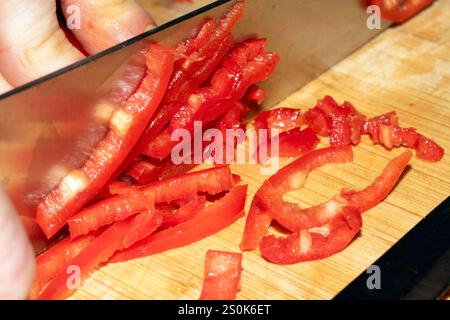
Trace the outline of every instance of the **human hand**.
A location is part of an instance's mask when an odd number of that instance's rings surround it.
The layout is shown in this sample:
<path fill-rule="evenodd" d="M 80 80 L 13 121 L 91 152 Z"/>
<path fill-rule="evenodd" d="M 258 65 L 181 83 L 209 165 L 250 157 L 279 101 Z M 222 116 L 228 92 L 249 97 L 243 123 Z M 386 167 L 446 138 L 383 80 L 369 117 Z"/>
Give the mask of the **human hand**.
<path fill-rule="evenodd" d="M 147 12 L 139 6 L 135 0 L 1 0 L 0 8 L 0 94 L 28 82 L 71 64 L 89 55 L 94 54 L 126 40 L 154 26 L 154 22 Z M 61 28 L 57 13 L 58 5 L 62 13 L 60 19 L 64 20 L 63 13 L 67 21 L 62 21 L 61 25 L 68 25 L 70 29 L 65 31 Z"/>

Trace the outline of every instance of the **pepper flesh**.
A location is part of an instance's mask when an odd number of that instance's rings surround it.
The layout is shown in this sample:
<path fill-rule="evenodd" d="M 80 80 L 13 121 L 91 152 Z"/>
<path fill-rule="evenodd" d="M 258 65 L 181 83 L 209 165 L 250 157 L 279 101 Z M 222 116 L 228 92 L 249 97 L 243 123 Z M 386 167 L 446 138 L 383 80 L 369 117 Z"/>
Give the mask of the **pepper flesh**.
<path fill-rule="evenodd" d="M 309 172 L 328 163 L 343 163 L 352 161 L 353 157 L 351 146 L 346 146 L 341 148 L 333 147 L 325 148 L 312 151 L 297 159 L 281 169 L 274 175 L 269 178 L 267 182 L 271 184 L 279 192 L 286 192 L 292 189 L 298 189 L 303 186 Z M 260 194 L 264 194 L 265 182 L 256 193 L 254 197 L 248 214 L 243 236 L 240 246 L 242 250 L 253 250 L 257 248 L 262 237 L 267 234 L 272 220 L 272 216 L 265 205 L 261 200 Z"/>
<path fill-rule="evenodd" d="M 222 198 L 214 202 L 200 211 L 194 218 L 171 228 L 163 230 L 135 244 L 129 248 L 115 254 L 109 262 L 115 262 L 126 261 L 162 252 L 187 245 L 200 240 L 217 232 L 230 225 L 243 216 L 243 212 L 247 189 L 247 185 L 235 187 Z"/>
<path fill-rule="evenodd" d="M 405 21 L 414 16 L 428 6 L 432 4 L 433 0 L 370 0 L 371 4 L 379 6 L 381 13 L 382 18 L 389 20 L 395 23 L 401 23 Z"/>
<path fill-rule="evenodd" d="M 273 218 L 284 227 L 293 232 L 318 227 L 329 222 L 346 207 L 354 208 L 362 213 L 372 208 L 385 199 L 394 187 L 412 157 L 412 152 L 408 150 L 401 155 L 390 161 L 384 169 L 380 176 L 377 177 L 371 185 L 360 191 L 352 191 L 344 189 L 336 196 L 324 203 L 308 208 L 300 208 L 297 204 L 286 202 L 282 199 L 283 193 L 272 187 L 268 181 L 262 189 L 262 193 L 258 194 L 260 201 L 267 209 L 271 213 Z"/>
<path fill-rule="evenodd" d="M 158 228 L 162 222 L 162 217 L 157 214 L 149 213 L 145 212 L 123 221 L 118 222 L 108 228 L 85 247 L 69 264 L 77 267 L 80 273 L 81 282 L 92 272 L 103 263 L 107 262 L 112 255 L 117 251 L 130 247 L 134 243 L 142 239 L 154 232 Z M 76 289 L 67 285 L 71 275 L 66 273 L 66 268 L 62 268 L 55 277 L 48 285 L 39 297 L 42 300 L 57 300 L 64 299 L 72 294 Z"/>
<path fill-rule="evenodd" d="M 141 135 L 151 116 L 162 99 L 172 72 L 174 59 L 172 50 L 156 44 L 151 44 L 146 56 L 147 73 L 136 92 L 125 102 L 123 107 L 115 112 L 110 121 L 110 128 L 106 136 L 95 149 L 88 160 L 82 168 L 71 173 L 53 190 L 43 200 L 38 206 L 36 216 L 36 221 L 49 239 L 53 235 L 62 228 L 69 218 L 80 209 L 100 191 L 121 164 Z"/>
<path fill-rule="evenodd" d="M 231 300 L 236 298 L 236 295 L 239 289 L 242 266 L 242 253 L 228 252 L 212 250 L 207 251 L 205 263 L 205 273 L 202 291 L 201 293 L 200 300 Z"/>
<path fill-rule="evenodd" d="M 51 280 L 55 278 L 59 271 L 63 269 L 71 261 L 85 248 L 89 245 L 95 237 L 94 235 L 88 235 L 72 240 L 67 237 L 45 251 L 36 258 L 36 264 L 35 277 L 29 296 L 30 299 L 36 299 Z"/>
<path fill-rule="evenodd" d="M 279 238 L 273 235 L 266 236 L 261 240 L 260 249 L 262 256 L 267 260 L 273 263 L 280 264 L 290 264 L 326 258 L 344 249 L 360 231 L 362 224 L 361 215 L 358 210 L 350 207 L 344 207 L 341 212 L 326 224 L 318 228 L 304 229 L 287 237 Z"/>
<path fill-rule="evenodd" d="M 102 226 L 119 220 L 123 220 L 143 209 L 152 209 L 152 205 L 155 203 L 169 202 L 181 199 L 189 199 L 195 196 L 199 193 L 207 193 L 212 195 L 230 190 L 235 184 L 233 176 L 228 166 L 219 166 L 214 168 L 193 172 L 154 182 L 146 186 L 142 187 L 131 193 L 136 195 L 135 200 L 130 198 L 129 194 L 113 196 L 81 211 L 68 220 L 70 233 L 73 238 L 80 235 L 85 234 Z"/>

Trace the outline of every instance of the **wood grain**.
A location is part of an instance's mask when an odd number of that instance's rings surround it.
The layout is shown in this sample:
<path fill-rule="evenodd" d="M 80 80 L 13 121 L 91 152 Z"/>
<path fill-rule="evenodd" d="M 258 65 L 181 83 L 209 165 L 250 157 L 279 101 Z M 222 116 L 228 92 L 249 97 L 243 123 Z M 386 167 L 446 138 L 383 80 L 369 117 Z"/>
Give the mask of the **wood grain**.
<path fill-rule="evenodd" d="M 304 110 L 315 104 L 316 100 L 327 94 L 334 96 L 340 102 L 348 100 L 355 104 L 359 110 L 370 116 L 393 110 L 397 110 L 402 125 L 416 127 L 424 134 L 432 137 L 446 149 L 450 150 L 449 124 L 450 120 L 450 0 L 439 0 L 430 8 L 402 26 L 390 29 L 287 99 L 279 105 L 300 108 Z M 428 213 L 450 194 L 450 159 L 447 153 L 440 163 L 432 164 L 414 159 L 398 185 L 385 201 L 364 215 L 361 235 L 343 252 L 324 260 L 288 266 L 271 265 L 261 258 L 258 252 L 244 253 L 242 281 L 238 299 L 329 299 L 335 295 L 388 249 Z M 204 258 L 208 249 L 237 251 L 243 229 L 244 218 L 222 232 L 190 246 L 130 262 L 109 265 L 94 273 L 71 298 L 75 299 L 198 299 L 202 285 Z M 354 149 L 355 161 L 350 164 L 327 166 L 309 175 L 305 188 L 289 196 L 305 205 L 317 204 L 331 197 L 343 187 L 362 188 L 371 182 L 390 159 L 399 154 L 402 150 L 387 151 L 379 146 L 373 146 L 369 139 L 363 139 L 362 143 Z M 249 184 L 248 208 L 252 196 L 264 179 L 256 165 L 233 165 L 233 171 L 241 175 L 244 182 Z M 169 11 L 162 11 L 161 17 L 170 17 Z"/>

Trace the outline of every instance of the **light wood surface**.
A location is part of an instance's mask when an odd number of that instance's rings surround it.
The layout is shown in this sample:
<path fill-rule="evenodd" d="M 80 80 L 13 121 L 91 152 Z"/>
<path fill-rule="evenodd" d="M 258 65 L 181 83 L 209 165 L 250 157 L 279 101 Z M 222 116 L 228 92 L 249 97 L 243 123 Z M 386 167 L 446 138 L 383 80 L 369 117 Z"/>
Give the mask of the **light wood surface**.
<path fill-rule="evenodd" d="M 430 8 L 402 26 L 390 29 L 287 99 L 279 105 L 304 109 L 314 105 L 316 100 L 327 94 L 334 96 L 340 102 L 348 100 L 355 104 L 360 111 L 369 116 L 397 110 L 402 126 L 418 128 L 420 132 L 433 138 L 448 151 L 450 147 L 449 127 L 450 119 L 450 0 L 440 0 Z M 450 158 L 447 153 L 440 163 L 432 164 L 413 158 L 410 168 L 387 199 L 375 208 L 364 214 L 362 234 L 343 252 L 324 260 L 288 266 L 279 266 L 268 263 L 262 259 L 257 251 L 244 254 L 241 290 L 238 295 L 238 299 L 329 299 L 335 295 L 379 257 L 428 213 L 450 194 Z M 130 262 L 109 265 L 94 273 L 71 298 L 79 299 L 198 299 L 202 284 L 205 252 L 209 249 L 238 251 L 245 218 L 225 230 L 190 246 Z M 312 173 L 309 177 L 304 188 L 290 196 L 304 205 L 313 205 L 327 200 L 343 187 L 360 188 L 365 187 L 375 178 L 390 159 L 399 154 L 402 150 L 387 151 L 379 146 L 374 146 L 366 137 L 360 145 L 354 148 L 355 162 L 350 164 L 327 166 Z M 249 184 L 248 207 L 254 193 L 264 179 L 259 173 L 259 167 L 250 165 L 233 165 L 233 171 L 241 175 L 244 182 Z M 170 14 L 163 10 L 162 16 Z"/>

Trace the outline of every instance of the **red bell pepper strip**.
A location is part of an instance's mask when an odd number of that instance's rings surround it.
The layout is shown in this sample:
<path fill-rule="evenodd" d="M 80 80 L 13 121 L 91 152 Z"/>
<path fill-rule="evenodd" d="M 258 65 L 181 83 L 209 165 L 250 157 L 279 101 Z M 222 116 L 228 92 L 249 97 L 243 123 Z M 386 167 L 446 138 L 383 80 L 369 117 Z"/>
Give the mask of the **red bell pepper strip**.
<path fill-rule="evenodd" d="M 211 80 L 211 85 L 200 89 L 189 97 L 188 102 L 174 116 L 169 126 L 157 137 L 150 143 L 144 153 L 149 156 L 158 159 L 163 159 L 169 155 L 173 147 L 179 142 L 171 141 L 171 135 L 174 130 L 179 129 L 186 129 L 192 132 L 194 121 L 199 120 L 205 124 L 218 118 L 238 102 L 252 84 L 266 80 L 273 71 L 279 59 L 277 53 L 264 53 L 265 39 L 253 39 L 245 42 L 237 46 L 222 63 L 222 67 L 217 70 Z"/>
<path fill-rule="evenodd" d="M 435 142 L 432 140 L 424 136 L 419 134 L 419 135 L 416 146 L 415 147 L 416 151 L 416 155 L 418 158 L 432 162 L 436 162 L 441 160 L 444 154 L 444 149 Z"/>
<path fill-rule="evenodd" d="M 244 101 L 249 104 L 254 103 L 257 105 L 261 105 L 268 95 L 266 91 L 256 85 L 252 85 L 248 90 L 244 97 Z"/>
<path fill-rule="evenodd" d="M 125 249 L 154 232 L 159 227 L 162 222 L 162 218 L 160 215 L 146 212 L 132 217 L 126 220 L 115 223 L 98 236 L 91 242 L 72 260 L 67 264 L 79 267 L 81 282 L 91 273 L 103 263 L 107 262 L 112 255 L 117 251 Z M 42 300 L 57 300 L 64 299 L 71 295 L 76 289 L 68 286 L 69 275 L 65 266 L 58 273 L 52 281 L 48 285 L 39 297 Z"/>
<path fill-rule="evenodd" d="M 312 151 L 297 159 L 281 169 L 267 180 L 277 191 L 283 193 L 293 189 L 298 189 L 303 186 L 309 172 L 328 163 L 343 163 L 353 161 L 353 154 L 350 146 L 340 148 L 332 147 L 320 149 Z M 267 206 L 263 203 L 258 195 L 264 193 L 265 183 L 257 192 L 252 202 L 245 226 L 243 237 L 240 246 L 242 250 L 253 250 L 257 248 L 262 237 L 267 234 L 272 220 L 272 214 L 267 210 Z"/>
<path fill-rule="evenodd" d="M 413 128 L 403 128 L 398 125 L 398 119 L 395 112 L 390 112 L 390 113 L 373 118 L 366 121 L 363 126 L 363 132 L 369 134 L 372 140 L 376 144 L 381 144 L 388 149 L 392 149 L 394 147 L 400 147 L 415 148 L 417 157 L 421 159 L 433 162 L 439 161 L 442 157 L 444 153 L 444 149 L 434 141 L 420 134 Z"/>
<path fill-rule="evenodd" d="M 405 21 L 414 16 L 428 6 L 432 4 L 433 0 L 370 0 L 371 4 L 379 6 L 380 8 L 382 18 L 391 21 L 395 23 L 401 23 Z"/>
<path fill-rule="evenodd" d="M 242 253 L 228 252 L 212 250 L 208 250 L 206 256 L 205 265 L 204 280 L 200 300 L 232 300 L 236 298 L 236 295 L 239 290 L 242 267 Z"/>
<path fill-rule="evenodd" d="M 239 142 L 243 142 L 245 139 L 244 134 L 245 130 L 245 126 L 243 119 L 248 113 L 249 109 L 246 105 L 240 102 L 237 102 L 234 107 L 230 108 L 226 113 L 221 116 L 215 121 L 208 126 L 218 130 L 221 132 L 223 139 L 223 151 L 220 155 L 215 153 L 214 150 L 210 150 L 211 146 L 215 146 L 214 138 L 212 142 L 204 142 L 203 151 L 203 159 L 208 158 L 209 155 L 215 164 L 225 163 L 230 164 L 235 158 L 235 151 Z M 229 130 L 232 130 L 233 140 L 229 142 L 228 135 Z M 241 130 L 242 135 L 240 135 L 238 130 Z M 233 155 L 233 157 L 229 156 Z"/>
<path fill-rule="evenodd" d="M 388 149 L 392 149 L 394 147 L 399 147 L 401 146 L 410 148 L 414 148 L 417 142 L 419 135 L 414 128 L 404 128 L 397 126 L 390 125 L 380 124 L 379 129 L 379 139 L 380 143 Z"/>
<path fill-rule="evenodd" d="M 115 262 L 125 261 L 147 256 L 188 245 L 216 233 L 230 225 L 244 215 L 243 211 L 246 197 L 247 185 L 235 187 L 223 197 L 203 209 L 193 218 L 174 227 L 160 231 L 149 237 L 137 243 L 126 250 L 117 253 L 110 261 Z"/>
<path fill-rule="evenodd" d="M 181 42 L 178 44 L 176 50 L 181 54 L 186 56 L 190 55 L 205 45 L 212 35 L 214 31 L 216 22 L 215 23 L 215 19 L 208 19 L 198 30 L 195 35 L 191 38 Z"/>
<path fill-rule="evenodd" d="M 273 235 L 266 236 L 261 240 L 260 249 L 262 256 L 267 260 L 273 263 L 280 264 L 290 264 L 326 258 L 344 249 L 360 231 L 362 224 L 361 215 L 358 210 L 350 207 L 344 207 L 341 212 L 326 224 L 318 228 L 304 229 L 287 237 L 279 238 Z"/>
<path fill-rule="evenodd" d="M 154 159 L 145 159 L 135 160 L 128 168 L 125 173 L 125 175 L 131 177 L 137 185 L 144 185 L 149 183 L 153 181 L 161 180 L 185 173 L 192 169 L 197 165 L 193 164 L 183 164 L 175 165 L 170 158 L 168 158 L 161 161 Z"/>
<path fill-rule="evenodd" d="M 166 228 L 173 227 L 179 224 L 187 221 L 191 219 L 200 212 L 203 207 L 205 206 L 206 202 L 206 197 L 200 196 L 194 198 L 183 205 L 179 208 L 173 211 L 167 210 L 163 212 L 163 222 L 161 228 L 165 229 Z"/>
<path fill-rule="evenodd" d="M 90 234 L 73 240 L 66 238 L 62 240 L 39 255 L 36 259 L 36 264 L 35 277 L 29 296 L 30 299 L 37 299 L 40 294 L 48 284 L 58 273 L 61 270 L 81 252 L 85 248 L 91 243 L 95 236 Z"/>
<path fill-rule="evenodd" d="M 403 153 L 389 162 L 383 170 L 380 176 L 377 177 L 371 185 L 360 191 L 342 190 L 339 196 L 343 198 L 349 206 L 356 208 L 362 212 L 364 212 L 372 208 L 385 199 L 394 187 L 407 166 L 413 155 L 411 151 L 408 150 Z"/>
<path fill-rule="evenodd" d="M 106 199 L 92 205 L 82 210 L 69 219 L 68 220 L 69 232 L 72 239 L 98 229 L 103 226 L 109 225 L 115 222 L 124 220 L 133 215 L 143 212 L 155 212 L 155 202 L 154 195 L 150 193 L 146 193 L 134 187 L 130 187 L 127 189 L 121 188 L 120 193 L 115 197 L 115 201 L 110 201 L 110 199 Z"/>
<path fill-rule="evenodd" d="M 287 229 L 294 232 L 320 226 L 326 223 L 335 217 L 343 208 L 347 206 L 358 209 L 362 213 L 372 208 L 385 199 L 394 187 L 402 173 L 407 166 L 412 156 L 411 150 L 406 152 L 390 161 L 383 171 L 381 175 L 375 179 L 373 183 L 363 190 L 359 191 L 351 191 L 344 189 L 336 196 L 324 203 L 308 208 L 304 209 L 293 203 L 285 202 L 282 198 L 283 192 L 279 192 L 268 184 L 262 189 L 263 191 L 259 194 L 260 200 L 270 213 L 274 219 Z"/>
<path fill-rule="evenodd" d="M 83 167 L 68 174 L 57 187 L 48 194 L 38 206 L 36 217 L 37 222 L 49 238 L 57 232 L 75 212 L 80 209 L 102 189 L 126 157 L 137 141 L 163 96 L 172 72 L 174 58 L 171 50 L 160 45 L 151 44 L 146 56 L 147 73 L 136 92 L 125 102 L 123 107 L 115 112 L 110 121 L 110 128 L 106 136 L 97 146 Z"/>
<path fill-rule="evenodd" d="M 199 193 L 217 194 L 231 189 L 235 184 L 233 176 L 228 166 L 222 166 L 177 176 L 160 181 L 155 182 L 143 187 L 132 197 L 128 194 L 114 196 L 101 201 L 81 211 L 68 220 L 69 228 L 72 238 L 89 232 L 110 223 L 128 218 L 130 216 L 147 209 L 154 203 L 170 202 L 181 199 L 189 199 L 195 196 Z"/>

